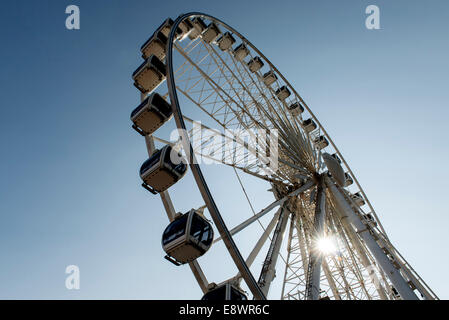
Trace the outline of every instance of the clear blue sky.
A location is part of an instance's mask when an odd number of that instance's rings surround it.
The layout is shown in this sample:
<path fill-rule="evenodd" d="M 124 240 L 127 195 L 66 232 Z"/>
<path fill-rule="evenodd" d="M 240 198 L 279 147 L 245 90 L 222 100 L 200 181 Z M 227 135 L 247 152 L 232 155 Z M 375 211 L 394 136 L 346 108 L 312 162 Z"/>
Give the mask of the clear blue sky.
<path fill-rule="evenodd" d="M 191 11 L 200 11 L 217 16 L 237 29 L 251 41 L 272 61 L 304 98 L 333 138 L 357 175 L 395 245 L 441 298 L 449 298 L 447 276 L 449 211 L 445 202 L 448 192 L 448 146 L 449 2 L 443 0 L 421 1 L 219 1 L 13 1 L 1 1 L 0 20 L 0 102 L 0 178 L 0 298 L 48 298 L 65 299 L 116 298 L 158 299 L 199 298 L 201 294 L 187 266 L 176 268 L 163 259 L 160 236 L 167 222 L 160 200 L 141 189 L 137 171 L 146 154 L 143 140 L 130 127 L 129 114 L 138 103 L 138 93 L 132 85 L 131 74 L 141 61 L 138 49 L 164 18 Z M 238 222 L 228 212 L 250 211 L 243 197 L 227 204 L 225 199 L 227 173 L 223 172 L 211 186 L 231 226 Z M 77 264 L 81 270 L 81 291 L 69 291 L 64 287 L 66 265 Z M 370 4 L 379 5 L 381 12 L 381 30 L 371 32 L 365 28 L 365 7 Z M 70 31 L 65 28 L 65 7 L 71 4 L 79 5 L 81 12 L 81 31 Z M 193 182 L 189 175 L 176 189 L 176 205 L 187 203 Z M 263 188 L 248 180 L 257 210 L 267 202 L 259 199 Z M 209 274 L 220 275 L 220 266 L 215 263 Z M 241 247 L 248 246 L 241 238 Z"/>

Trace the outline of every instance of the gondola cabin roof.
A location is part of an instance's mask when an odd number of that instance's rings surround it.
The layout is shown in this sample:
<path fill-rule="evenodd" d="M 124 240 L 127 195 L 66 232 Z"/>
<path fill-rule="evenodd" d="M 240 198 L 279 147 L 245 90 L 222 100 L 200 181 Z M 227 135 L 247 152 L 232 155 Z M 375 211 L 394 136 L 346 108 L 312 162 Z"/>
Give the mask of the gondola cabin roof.
<path fill-rule="evenodd" d="M 212 301 L 244 301 L 248 300 L 247 296 L 242 292 L 242 290 L 228 282 L 223 284 L 216 286 L 211 289 L 203 296 L 201 300 Z"/>

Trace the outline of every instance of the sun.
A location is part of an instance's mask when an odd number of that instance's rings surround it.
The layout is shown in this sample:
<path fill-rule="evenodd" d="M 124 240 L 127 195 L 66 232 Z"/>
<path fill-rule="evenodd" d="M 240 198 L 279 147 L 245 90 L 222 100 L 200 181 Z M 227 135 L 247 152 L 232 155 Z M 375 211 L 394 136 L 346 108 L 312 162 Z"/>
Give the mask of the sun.
<path fill-rule="evenodd" d="M 330 255 L 336 253 L 337 249 L 335 241 L 330 237 L 322 237 L 317 240 L 316 246 L 319 252 L 325 255 Z"/>

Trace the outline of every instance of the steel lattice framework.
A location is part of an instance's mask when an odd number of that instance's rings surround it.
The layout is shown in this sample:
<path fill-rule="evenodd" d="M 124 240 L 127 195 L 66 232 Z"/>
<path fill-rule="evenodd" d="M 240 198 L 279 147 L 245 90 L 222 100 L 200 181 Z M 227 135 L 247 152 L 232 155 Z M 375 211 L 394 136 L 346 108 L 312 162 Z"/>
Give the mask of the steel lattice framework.
<path fill-rule="evenodd" d="M 217 18 L 201 13 L 190 13 L 178 17 L 171 29 L 163 56 L 167 69 L 167 86 L 161 86 L 157 89 L 172 105 L 177 127 L 188 131 L 180 134 L 178 142 L 171 142 L 167 137 L 145 136 L 149 155 L 155 150 L 154 142 L 169 144 L 189 154 L 234 168 L 236 175 L 249 175 L 271 186 L 275 201 L 259 212 L 253 211 L 242 223 L 228 231 L 197 163 L 189 164 L 205 204 L 220 235 L 214 243 L 223 240 L 239 271 L 235 277 L 219 281 L 230 281 L 238 285 L 244 280 L 255 299 L 266 298 L 275 275 L 282 278 L 282 292 L 271 295 L 283 299 L 332 299 L 339 300 L 402 299 L 439 299 L 390 242 L 377 215 L 353 172 L 327 132 L 298 93 L 267 58 L 240 33 Z M 249 256 L 243 259 L 232 237 L 263 217 L 270 215 L 271 219 L 254 243 L 254 247 Z M 347 185 L 339 185 L 329 172 L 323 157 L 324 153 L 336 155 L 345 174 Z M 202 291 L 207 292 L 208 282 L 199 264 L 196 260 L 189 264 Z M 167 190 L 159 194 L 171 221 L 176 211 Z M 321 237 L 331 238 L 335 247 L 332 253 L 325 254 L 316 248 Z M 267 168 L 267 159 L 261 158 L 261 150 L 277 154 L 277 170 Z M 223 50 L 217 40 L 226 33 L 230 34 L 236 40 L 233 46 Z M 264 257 L 258 278 L 253 276 L 256 267 L 252 265 L 258 255 Z M 176 28 L 184 26 L 187 19 L 193 27 L 180 38 Z M 261 138 L 260 131 L 268 135 L 276 131 L 277 144 L 273 146 L 272 140 Z M 206 33 L 214 23 L 219 32 L 211 41 Z M 209 27 L 204 31 L 197 28 L 193 19 L 200 19 Z M 295 104 L 304 107 L 303 112 L 291 113 L 289 107 Z M 247 51 L 243 58 L 237 54 L 238 44 L 243 44 Z M 286 87 L 290 95 L 280 98 L 279 91 Z M 316 127 L 306 127 L 310 120 Z M 269 72 L 275 77 L 267 81 Z M 263 62 L 261 68 L 253 62 Z M 235 134 L 243 131 L 246 136 Z"/>

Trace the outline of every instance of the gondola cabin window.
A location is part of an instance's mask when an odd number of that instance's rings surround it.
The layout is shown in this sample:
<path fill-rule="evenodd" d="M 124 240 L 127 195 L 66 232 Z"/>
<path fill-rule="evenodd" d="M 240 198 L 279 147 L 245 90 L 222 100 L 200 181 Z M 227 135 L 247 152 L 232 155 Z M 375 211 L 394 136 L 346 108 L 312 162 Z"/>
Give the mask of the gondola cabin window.
<path fill-rule="evenodd" d="M 168 244 L 170 242 L 176 239 L 185 234 L 187 224 L 188 216 L 189 215 L 183 215 L 182 217 L 176 220 L 168 226 L 163 235 L 163 244 L 164 246 Z"/>

